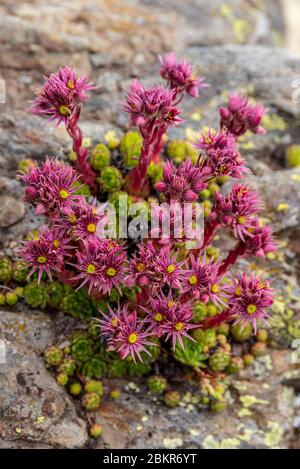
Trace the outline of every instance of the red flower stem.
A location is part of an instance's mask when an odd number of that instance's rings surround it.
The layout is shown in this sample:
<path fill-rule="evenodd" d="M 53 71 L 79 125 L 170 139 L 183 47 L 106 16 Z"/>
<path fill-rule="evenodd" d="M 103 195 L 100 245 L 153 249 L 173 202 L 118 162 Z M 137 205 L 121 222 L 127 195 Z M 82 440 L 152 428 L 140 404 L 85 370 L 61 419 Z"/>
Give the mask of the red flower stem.
<path fill-rule="evenodd" d="M 230 251 L 226 258 L 222 262 L 220 266 L 218 271 L 218 275 L 221 276 L 236 262 L 239 257 L 244 255 L 246 251 L 246 244 L 241 241 L 236 244 L 236 245 L 234 249 Z"/>
<path fill-rule="evenodd" d="M 164 125 L 157 129 L 157 133 L 154 145 L 153 146 L 153 150 L 152 154 L 151 159 L 154 163 L 158 163 L 159 161 L 159 156 L 162 150 L 163 146 L 163 136 L 166 131 L 167 127 L 168 126 Z"/>
<path fill-rule="evenodd" d="M 205 224 L 204 233 L 204 237 L 202 246 L 199 249 L 193 250 L 193 255 L 196 257 L 211 243 L 214 236 L 219 226 L 217 220 L 206 221 L 208 222 Z"/>
<path fill-rule="evenodd" d="M 97 192 L 96 191 L 96 186 L 95 182 L 96 178 L 96 174 L 93 170 L 88 162 L 87 163 L 88 150 L 82 146 L 83 140 L 83 135 L 81 130 L 78 125 L 78 121 L 80 116 L 80 107 L 78 107 L 74 115 L 69 120 L 66 129 L 71 138 L 73 142 L 73 149 L 77 157 L 76 162 L 76 166 L 77 170 L 81 173 L 84 181 L 90 188 L 93 193 Z"/>
<path fill-rule="evenodd" d="M 219 326 L 223 323 L 230 320 L 232 317 L 231 312 L 230 310 L 226 310 L 221 313 L 207 318 L 200 322 L 198 327 L 204 329 L 215 328 Z"/>
<path fill-rule="evenodd" d="M 139 160 L 138 165 L 129 172 L 127 176 L 128 185 L 128 189 L 131 195 L 139 195 L 143 191 L 148 167 L 151 161 L 152 156 L 153 152 L 153 145 L 155 144 L 157 132 L 156 128 L 154 128 L 155 121 L 147 128 L 139 129 L 143 137 L 143 145 L 141 153 Z"/>

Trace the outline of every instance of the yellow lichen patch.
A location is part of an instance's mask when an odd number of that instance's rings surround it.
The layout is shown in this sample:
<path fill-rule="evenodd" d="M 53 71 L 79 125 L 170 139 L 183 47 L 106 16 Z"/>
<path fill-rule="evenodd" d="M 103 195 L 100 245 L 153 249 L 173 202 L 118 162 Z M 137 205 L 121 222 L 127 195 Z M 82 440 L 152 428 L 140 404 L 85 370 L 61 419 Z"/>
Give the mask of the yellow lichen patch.
<path fill-rule="evenodd" d="M 265 400 L 260 399 L 253 395 L 244 395 L 239 398 L 242 404 L 245 408 L 249 408 L 256 404 L 266 405 L 270 403 L 269 402 Z"/>
<path fill-rule="evenodd" d="M 285 120 L 280 116 L 279 115 L 274 113 L 269 113 L 271 114 L 265 114 L 263 117 L 262 122 L 262 126 L 269 131 L 276 131 L 274 130 L 282 131 L 286 130 L 287 126 L 287 124 Z"/>
<path fill-rule="evenodd" d="M 266 445 L 273 449 L 278 448 L 283 436 L 284 430 L 281 425 L 277 422 L 272 421 L 268 422 L 267 427 L 268 431 L 265 434 L 265 436 L 264 441 Z"/>
<path fill-rule="evenodd" d="M 188 128 L 185 129 L 185 137 L 191 142 L 196 142 L 199 137 L 199 132 L 198 132 L 193 129 L 188 127 Z"/>
<path fill-rule="evenodd" d="M 243 143 L 242 142 L 241 147 L 245 150 L 252 150 L 256 147 L 255 146 L 254 142 L 250 141 L 247 142 Z"/>
<path fill-rule="evenodd" d="M 196 121 L 200 121 L 202 117 L 200 113 L 201 112 L 196 112 L 192 113 L 190 117 L 191 117 L 192 120 Z"/>
<path fill-rule="evenodd" d="M 252 411 L 250 409 L 246 408 L 241 408 L 237 413 L 238 417 L 242 418 L 245 417 L 250 416 L 252 415 Z"/>
<path fill-rule="evenodd" d="M 289 205 L 286 203 L 279 203 L 277 207 L 276 206 L 276 211 L 279 212 L 285 211 L 289 209 Z"/>
<path fill-rule="evenodd" d="M 82 146 L 85 148 L 89 148 L 91 145 L 91 138 L 89 137 L 84 137 L 82 142 Z"/>
<path fill-rule="evenodd" d="M 45 422 L 45 416 L 39 416 L 37 417 L 35 422 L 38 424 L 41 424 Z"/>
<path fill-rule="evenodd" d="M 221 441 L 217 441 L 212 435 L 208 435 L 203 441 L 203 448 L 206 449 L 236 449 L 240 446 L 240 442 L 238 438 L 234 437 L 230 438 L 225 438 Z"/>
<path fill-rule="evenodd" d="M 174 449 L 179 447 L 183 445 L 183 442 L 181 438 L 176 437 L 174 438 L 164 438 L 163 440 L 163 444 L 165 448 L 170 449 Z"/>

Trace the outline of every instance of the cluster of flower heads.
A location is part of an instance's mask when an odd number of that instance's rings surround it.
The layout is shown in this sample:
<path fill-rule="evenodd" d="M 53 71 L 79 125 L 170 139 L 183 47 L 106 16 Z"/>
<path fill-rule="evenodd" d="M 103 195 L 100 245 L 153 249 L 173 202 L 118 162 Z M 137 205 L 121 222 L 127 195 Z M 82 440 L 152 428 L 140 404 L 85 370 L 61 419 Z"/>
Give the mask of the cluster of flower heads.
<path fill-rule="evenodd" d="M 83 196 L 78 194 L 78 183 L 89 180 L 85 150 L 82 149 L 82 135 L 77 123 L 81 103 L 87 98 L 86 92 L 92 89 L 86 77 L 80 79 L 72 69 L 66 67 L 46 79 L 44 88 L 30 108 L 33 113 L 47 116 L 60 122 L 64 121 L 72 138 L 77 155 L 82 164 L 77 172 L 70 166 L 55 159 L 47 159 L 40 168 L 36 166 L 19 176 L 25 185 L 25 200 L 35 208 L 35 213 L 47 216 L 50 223 L 40 231 L 39 235 L 25 242 L 21 249 L 21 255 L 31 268 L 30 275 L 38 271 L 38 282 L 45 272 L 51 279 L 52 274 L 67 280 L 76 288 L 86 287 L 93 298 L 107 298 L 113 289 L 118 292 L 120 300 L 117 308 L 111 308 L 97 320 L 101 334 L 107 342 L 109 350 L 117 352 L 122 359 L 131 354 L 135 362 L 149 352 L 149 347 L 157 345 L 152 338 L 170 340 L 173 346 L 184 346 L 184 339 L 194 340 L 189 333 L 193 328 L 205 327 L 205 322 L 195 324 L 192 309 L 194 301 L 211 302 L 217 306 L 220 312 L 212 321 L 233 320 L 244 324 L 251 322 L 255 331 L 258 321 L 264 321 L 269 317 L 266 309 L 272 304 L 273 293 L 268 282 L 259 275 L 244 274 L 230 277 L 229 270 L 239 257 L 249 255 L 264 256 L 276 248 L 270 227 L 260 225 L 258 214 L 260 205 L 256 192 L 243 183 L 234 184 L 229 194 L 215 193 L 211 211 L 206 220 L 203 244 L 200 248 L 190 252 L 178 248 L 177 242 L 185 241 L 184 234 L 177 239 L 171 236 L 166 240 L 150 240 L 139 242 L 133 251 L 121 243 L 103 236 L 107 215 L 105 208 L 98 206 L 96 198 L 90 202 Z M 262 133 L 261 121 L 264 111 L 263 106 L 253 106 L 244 98 L 232 95 L 227 108 L 220 109 L 221 118 L 219 131 L 212 130 L 200 135 L 195 147 L 200 151 L 196 165 L 187 159 L 178 167 L 169 161 L 165 161 L 162 178 L 155 187 L 162 200 L 182 204 L 195 201 L 213 178 L 224 175 L 240 180 L 249 170 L 239 152 L 237 139 L 247 131 Z M 143 146 L 139 162 L 127 182 L 127 191 L 144 189 L 147 166 L 160 155 L 164 133 L 168 126 L 180 124 L 178 104 L 185 93 L 193 97 L 198 96 L 199 90 L 205 87 L 204 80 L 195 76 L 191 64 L 184 60 L 178 62 L 172 53 L 161 59 L 160 75 L 167 81 L 167 86 L 157 86 L 147 89 L 138 81 L 134 80 L 121 107 L 130 115 L 131 124 L 138 127 L 143 138 Z M 227 227 L 237 240 L 235 248 L 222 259 L 216 260 L 207 256 L 206 251 L 218 230 Z M 138 287 L 136 299 L 125 302 L 122 296 L 123 287 Z"/>
<path fill-rule="evenodd" d="M 204 82 L 204 78 L 197 77 L 193 71 L 193 67 L 188 61 L 184 59 L 178 62 L 177 63 L 176 55 L 172 52 L 163 57 L 159 57 L 161 65 L 160 74 L 162 78 L 166 80 L 170 88 L 175 90 L 176 94 L 181 93 L 185 91 L 189 96 L 194 97 L 198 97 L 200 89 L 209 86 Z"/>
<path fill-rule="evenodd" d="M 179 117 L 180 111 L 174 104 L 175 91 L 172 89 L 166 88 L 162 86 L 155 86 L 147 90 L 136 78 L 132 82 L 125 101 L 122 106 L 122 109 L 130 115 L 131 124 L 138 127 L 147 129 L 151 128 L 152 133 L 154 128 L 166 124 L 175 126 L 182 121 Z"/>
<path fill-rule="evenodd" d="M 258 320 L 264 322 L 270 317 L 266 310 L 273 302 L 273 293 L 271 288 L 269 282 L 260 277 L 253 275 L 247 276 L 245 272 L 241 275 L 237 275 L 237 277 L 232 279 L 232 284 L 226 287 L 228 306 L 232 313 L 232 317 L 236 319 L 236 323 L 242 322 L 244 326 L 249 320 L 252 324 L 256 334 Z"/>
<path fill-rule="evenodd" d="M 25 242 L 21 250 L 21 256 L 31 267 L 30 275 L 37 270 L 39 282 L 44 272 L 52 279 L 51 272 L 62 273 L 70 266 L 75 268 L 74 276 L 69 279 L 76 285 L 79 281 L 79 288 L 84 285 L 88 285 L 89 293 L 94 288 L 105 294 L 110 292 L 114 286 L 119 291 L 121 283 L 124 283 L 127 274 L 126 249 L 114 241 L 99 237 L 107 222 L 107 213 L 104 206 L 97 207 L 96 198 L 89 204 L 84 197 L 75 193 L 78 188 L 74 183 L 78 181 L 79 176 L 72 167 L 56 160 L 47 160 L 40 168 L 35 167 L 27 174 L 22 173 L 20 177 L 26 185 L 25 197 L 35 208 L 35 213 L 48 215 L 49 225 L 41 230 L 39 235 L 30 240 Z"/>
<path fill-rule="evenodd" d="M 45 82 L 43 88 L 38 91 L 36 99 L 31 104 L 29 109 L 33 114 L 47 117 L 51 120 L 57 120 L 58 124 L 62 122 L 67 123 L 68 119 L 74 114 L 79 104 L 85 101 L 88 97 L 87 92 L 93 89 L 93 85 L 88 82 L 88 78 L 84 75 L 81 79 L 71 67 L 63 67 L 57 73 L 49 75 L 51 77 L 45 77 Z"/>
<path fill-rule="evenodd" d="M 230 95 L 228 106 L 220 109 L 221 123 L 221 128 L 225 128 L 229 130 L 230 133 L 238 137 L 246 133 L 248 130 L 256 134 L 265 134 L 265 129 L 261 125 L 262 118 L 265 112 L 265 108 L 261 105 L 251 105 L 246 98 L 236 95 Z"/>

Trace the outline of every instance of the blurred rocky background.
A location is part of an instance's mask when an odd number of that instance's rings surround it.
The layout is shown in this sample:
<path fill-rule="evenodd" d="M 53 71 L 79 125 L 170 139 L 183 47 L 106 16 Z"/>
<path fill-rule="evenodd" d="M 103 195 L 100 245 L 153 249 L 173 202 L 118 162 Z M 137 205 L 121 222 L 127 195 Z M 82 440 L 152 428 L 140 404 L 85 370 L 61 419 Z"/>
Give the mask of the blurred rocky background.
<path fill-rule="evenodd" d="M 248 181 L 257 187 L 265 204 L 264 217 L 274 225 L 281 249 L 266 265 L 278 290 L 278 298 L 274 306 L 271 329 L 272 349 L 251 371 L 244 371 L 236 381 L 229 410 L 217 415 L 196 409 L 187 388 L 179 409 L 167 409 L 147 395 L 143 382 L 126 384 L 121 400 L 116 403 L 105 400 L 95 418 L 104 427 L 103 438 L 97 443 L 98 447 L 235 448 L 300 448 L 300 367 L 291 360 L 293 341 L 300 338 L 300 291 L 299 287 L 300 257 L 300 95 L 298 91 L 300 75 L 299 0 L 162 0 L 0 0 L 0 77 L 6 84 L 6 102 L 0 105 L 0 251 L 9 255 L 22 237 L 35 223 L 22 201 L 22 189 L 15 177 L 19 161 L 27 157 L 39 160 L 46 154 L 64 156 L 70 148 L 70 143 L 64 130 L 26 113 L 27 102 L 41 83 L 43 74 L 48 74 L 67 64 L 90 76 L 98 87 L 85 107 L 82 118 L 84 130 L 94 143 L 99 142 L 107 129 L 125 130 L 128 118 L 119 111 L 119 102 L 124 89 L 133 77 L 139 76 L 146 84 L 156 81 L 158 76 L 157 55 L 172 50 L 192 60 L 198 70 L 212 86 L 203 91 L 199 99 L 185 102 L 185 126 L 173 133 L 180 136 L 189 135 L 204 125 L 218 126 L 218 107 L 225 102 L 230 91 L 245 93 L 268 106 L 269 114 L 264 123 L 269 132 L 267 136 L 255 136 L 241 142 L 241 149 L 254 173 Z M 0 338 L 7 343 L 7 364 L 0 364 L 0 447 L 84 447 L 88 441 L 86 425 L 74 403 L 46 370 L 41 355 L 43 350 L 64 334 L 65 323 L 60 313 L 53 317 L 38 311 L 18 310 L 0 311 Z"/>

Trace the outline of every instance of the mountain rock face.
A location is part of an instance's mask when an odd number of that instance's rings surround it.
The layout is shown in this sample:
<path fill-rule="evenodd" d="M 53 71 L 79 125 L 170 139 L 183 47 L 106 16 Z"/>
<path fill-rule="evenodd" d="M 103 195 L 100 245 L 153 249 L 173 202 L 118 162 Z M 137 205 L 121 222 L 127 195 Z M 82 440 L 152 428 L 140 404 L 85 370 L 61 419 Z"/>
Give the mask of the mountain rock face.
<path fill-rule="evenodd" d="M 274 279 L 279 299 L 275 304 L 271 326 L 272 352 L 258 360 L 253 368 L 245 370 L 233 383 L 230 397 L 232 404 L 223 414 L 214 414 L 202 409 L 194 401 L 188 386 L 181 386 L 182 402 L 178 408 L 168 409 L 148 394 L 143 379 L 131 383 L 119 381 L 114 382 L 125 390 L 117 403 L 105 398 L 94 419 L 103 425 L 103 438 L 96 443 L 89 442 L 84 417 L 76 402 L 57 383 L 44 366 L 42 351 L 60 337 L 63 342 L 65 333 L 72 321 L 59 313 L 53 316 L 23 307 L 0 310 L 0 339 L 6 350 L 6 363 L 0 363 L 0 447 L 44 448 L 93 446 L 111 448 L 278 448 L 299 447 L 300 403 L 296 394 L 300 388 L 300 370 L 291 355 L 293 340 L 300 338 L 299 238 L 300 230 L 300 170 L 288 168 L 285 159 L 286 147 L 298 143 L 300 105 L 295 98 L 295 84 L 300 75 L 300 58 L 278 48 L 283 28 L 280 18 L 279 1 L 210 0 L 188 0 L 184 2 L 173 0 L 87 0 L 36 0 L 29 2 L 3 0 L 0 7 L 0 40 L 3 45 L 0 60 L 0 77 L 6 85 L 6 102 L 0 105 L 0 253 L 12 254 L 25 233 L 42 223 L 24 205 L 22 187 L 15 177 L 19 161 L 27 157 L 41 160 L 46 154 L 62 156 L 71 148 L 65 130 L 26 113 L 27 102 L 41 83 L 43 74 L 49 74 L 66 63 L 89 75 L 97 85 L 92 98 L 83 109 L 83 130 L 93 143 L 99 142 L 107 129 L 124 130 L 128 118 L 119 111 L 118 105 L 124 89 L 133 77 L 139 76 L 146 84 L 157 81 L 157 55 L 172 50 L 190 59 L 211 86 L 201 92 L 199 100 L 187 100 L 184 110 L 185 128 L 173 130 L 173 136 L 182 136 L 205 125 L 218 126 L 218 109 L 226 100 L 229 92 L 235 91 L 249 94 L 269 108 L 268 135 L 249 137 L 241 142 L 241 150 L 253 172 L 248 182 L 258 189 L 264 205 L 263 215 L 274 225 L 280 248 L 280 255 L 268 262 L 267 268 Z M 292 311 L 292 320 L 285 312 Z"/>

